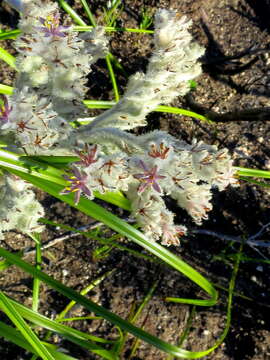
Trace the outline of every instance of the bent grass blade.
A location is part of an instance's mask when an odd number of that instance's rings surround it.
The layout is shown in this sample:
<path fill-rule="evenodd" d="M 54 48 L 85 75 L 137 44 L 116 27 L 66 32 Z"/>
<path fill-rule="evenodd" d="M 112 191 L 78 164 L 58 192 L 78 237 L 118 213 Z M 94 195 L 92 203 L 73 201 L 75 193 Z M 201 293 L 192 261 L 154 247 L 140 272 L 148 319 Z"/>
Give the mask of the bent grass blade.
<path fill-rule="evenodd" d="M 237 257 L 229 287 L 228 314 L 227 323 L 222 335 L 215 345 L 208 350 L 197 352 L 188 351 L 167 343 L 126 321 L 104 308 L 100 306 L 59 282 L 13 254 L 2 248 L 0 248 L 0 256 L 4 257 L 10 262 L 19 267 L 26 272 L 38 278 L 68 298 L 82 305 L 87 309 L 94 312 L 105 319 L 142 340 L 176 357 L 192 359 L 196 359 L 207 355 L 217 348 L 221 344 L 228 332 L 231 318 L 231 312 L 233 293 L 237 273 L 239 268 L 241 248 Z"/>
<path fill-rule="evenodd" d="M 139 338 L 140 339 L 168 353 L 180 358 L 196 359 L 205 356 L 214 350 L 216 346 L 204 351 L 198 352 L 187 351 L 176 346 L 170 344 L 158 338 L 135 326 L 129 322 L 112 313 L 106 309 L 100 306 L 59 282 L 54 279 L 23 260 L 4 249 L 0 247 L 0 256 L 5 258 L 10 262 L 19 267 L 26 272 L 36 277 L 62 294 L 70 299 L 75 301 L 85 307 L 87 310 L 92 311 L 115 325 Z"/>

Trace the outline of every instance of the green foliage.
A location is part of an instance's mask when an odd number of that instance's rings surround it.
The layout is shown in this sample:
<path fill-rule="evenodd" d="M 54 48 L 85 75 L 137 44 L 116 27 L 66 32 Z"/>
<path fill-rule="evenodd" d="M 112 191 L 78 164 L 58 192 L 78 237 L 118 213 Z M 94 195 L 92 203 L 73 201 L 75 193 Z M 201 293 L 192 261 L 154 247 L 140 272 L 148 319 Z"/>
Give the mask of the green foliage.
<path fill-rule="evenodd" d="M 142 29 L 146 30 L 150 28 L 153 23 L 153 18 L 150 13 L 147 9 L 143 9 L 143 10 L 140 17 L 141 18 L 140 21 L 139 28 Z"/>
<path fill-rule="evenodd" d="M 0 59 L 4 61 L 10 66 L 15 69 L 16 69 L 16 65 L 15 64 L 16 58 L 7 51 L 4 49 L 0 47 Z"/>
<path fill-rule="evenodd" d="M 123 6 L 121 0 L 111 0 L 107 1 L 107 6 L 105 7 L 103 7 L 103 15 L 106 26 L 112 27 L 116 27 L 117 23 L 117 20 L 120 15 L 122 10 L 123 10 Z"/>

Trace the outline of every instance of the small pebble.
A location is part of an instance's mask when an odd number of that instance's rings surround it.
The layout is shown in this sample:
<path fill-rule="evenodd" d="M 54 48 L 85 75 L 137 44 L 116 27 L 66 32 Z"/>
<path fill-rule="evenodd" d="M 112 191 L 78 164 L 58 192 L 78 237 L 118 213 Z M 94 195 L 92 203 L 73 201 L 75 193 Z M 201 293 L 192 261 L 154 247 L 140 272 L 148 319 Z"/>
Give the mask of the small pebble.
<path fill-rule="evenodd" d="M 62 274 L 65 278 L 69 273 L 69 271 L 65 269 L 62 270 Z"/>

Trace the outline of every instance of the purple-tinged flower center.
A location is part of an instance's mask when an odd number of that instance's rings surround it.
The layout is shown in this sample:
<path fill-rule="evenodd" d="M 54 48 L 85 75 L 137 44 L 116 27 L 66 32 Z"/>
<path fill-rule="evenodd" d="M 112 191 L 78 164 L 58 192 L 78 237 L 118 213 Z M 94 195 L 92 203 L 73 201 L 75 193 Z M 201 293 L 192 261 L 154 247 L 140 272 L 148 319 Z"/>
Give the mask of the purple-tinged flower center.
<path fill-rule="evenodd" d="M 87 183 L 89 179 L 88 175 L 83 172 L 84 171 L 80 172 L 77 168 L 73 168 L 73 173 L 74 175 L 70 176 L 64 175 L 64 177 L 69 183 L 70 181 L 70 185 L 65 187 L 65 189 L 59 194 L 64 195 L 74 192 L 75 194 L 75 204 L 76 206 L 79 202 L 80 198 L 82 192 L 88 196 L 91 197 L 92 195 L 92 191 L 88 188 Z"/>
<path fill-rule="evenodd" d="M 61 26 L 60 23 L 60 17 L 58 13 L 57 13 L 53 15 L 48 15 L 45 19 L 41 17 L 39 19 L 40 22 L 43 26 L 37 29 L 45 33 L 45 37 L 53 36 L 54 37 L 64 37 L 66 36 L 64 32 L 68 27 L 66 26 Z"/>
<path fill-rule="evenodd" d="M 148 186 L 153 187 L 153 189 L 160 193 L 161 193 L 161 189 L 157 181 L 160 179 L 164 179 L 165 177 L 166 176 L 159 175 L 157 165 L 155 165 L 152 169 L 148 169 L 145 163 L 141 160 L 140 161 L 140 165 L 143 169 L 145 173 L 137 174 L 132 175 L 141 182 L 141 184 L 138 189 L 138 193 L 142 193 Z"/>
<path fill-rule="evenodd" d="M 78 151 L 76 150 L 77 155 L 79 156 L 81 161 L 77 162 L 77 164 L 88 167 L 89 166 L 92 164 L 97 162 L 98 160 L 96 159 L 97 151 L 97 145 L 94 145 L 94 146 L 90 148 L 88 144 L 85 144 L 85 146 L 83 150 L 82 151 Z"/>
<path fill-rule="evenodd" d="M 168 155 L 170 148 L 165 146 L 163 142 L 161 143 L 160 144 L 158 149 L 158 146 L 156 144 L 152 144 L 150 147 L 151 149 L 148 153 L 148 155 L 154 158 L 166 159 L 168 156 Z"/>
<path fill-rule="evenodd" d="M 26 121 L 22 120 L 17 123 L 17 131 L 20 132 L 24 132 L 26 130 L 38 130 L 35 128 L 30 127 L 27 125 L 31 119 L 30 119 Z"/>
<path fill-rule="evenodd" d="M 5 124 L 9 122 L 9 115 L 11 112 L 12 111 L 12 107 L 9 107 L 8 100 L 6 96 L 3 96 L 3 105 L 0 105 L 0 121 Z"/>

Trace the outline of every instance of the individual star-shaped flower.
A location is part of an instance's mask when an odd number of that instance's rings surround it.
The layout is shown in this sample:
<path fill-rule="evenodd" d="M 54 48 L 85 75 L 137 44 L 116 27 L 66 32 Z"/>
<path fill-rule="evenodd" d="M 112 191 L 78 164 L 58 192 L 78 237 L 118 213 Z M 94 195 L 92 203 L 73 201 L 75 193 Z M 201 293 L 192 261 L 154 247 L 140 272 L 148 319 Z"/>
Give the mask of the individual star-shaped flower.
<path fill-rule="evenodd" d="M 62 31 L 64 31 L 69 27 L 59 25 L 60 19 L 60 17 L 58 13 L 57 13 L 53 15 L 48 15 L 45 19 L 41 17 L 39 19 L 40 23 L 44 26 L 40 27 L 37 27 L 37 29 L 45 33 L 45 37 L 51 37 L 49 36 L 58 37 L 64 37 L 67 35 Z"/>
<path fill-rule="evenodd" d="M 85 144 L 85 146 L 83 150 L 81 151 L 77 150 L 75 151 L 80 158 L 81 161 L 77 162 L 75 162 L 79 165 L 81 165 L 87 167 L 94 163 L 95 163 L 99 160 L 96 159 L 97 151 L 97 145 L 95 145 L 92 147 L 91 147 L 87 144 Z"/>
<path fill-rule="evenodd" d="M 150 145 L 150 150 L 148 153 L 148 155 L 154 158 L 166 159 L 168 156 L 169 150 L 170 152 L 170 147 L 166 147 L 166 146 L 162 141 L 158 146 L 155 144 Z"/>
<path fill-rule="evenodd" d="M 60 192 L 60 195 L 65 195 L 70 193 L 73 192 L 75 193 L 75 206 L 79 203 L 82 192 L 88 196 L 89 197 L 93 196 L 92 195 L 92 191 L 88 188 L 87 183 L 89 179 L 88 175 L 86 174 L 82 171 L 81 172 L 76 168 L 71 169 L 73 170 L 74 175 L 70 176 L 64 175 L 65 179 L 70 182 L 70 186 L 66 186 L 64 190 Z"/>
<path fill-rule="evenodd" d="M 161 189 L 157 181 L 160 179 L 164 179 L 166 177 L 158 174 L 158 168 L 156 164 L 152 169 L 148 169 L 145 163 L 141 160 L 140 161 L 140 165 L 143 169 L 145 173 L 137 174 L 132 175 L 141 182 L 141 183 L 138 189 L 138 193 L 142 193 L 148 186 L 153 187 L 153 189 L 160 193 L 161 193 Z"/>
<path fill-rule="evenodd" d="M 12 107 L 9 107 L 8 100 L 6 96 L 2 95 L 3 101 L 3 105 L 0 105 L 0 120 L 2 124 L 5 124 L 9 122 L 9 114 L 11 113 L 12 109 Z"/>

